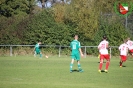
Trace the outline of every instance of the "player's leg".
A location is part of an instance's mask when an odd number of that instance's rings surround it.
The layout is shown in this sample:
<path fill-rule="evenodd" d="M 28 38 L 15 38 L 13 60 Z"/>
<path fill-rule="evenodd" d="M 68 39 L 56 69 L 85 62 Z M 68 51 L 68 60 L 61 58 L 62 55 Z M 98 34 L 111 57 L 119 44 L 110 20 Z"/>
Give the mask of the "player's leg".
<path fill-rule="evenodd" d="M 132 50 L 130 50 L 131 55 L 133 58 L 133 48 Z"/>
<path fill-rule="evenodd" d="M 100 54 L 100 58 L 99 69 L 98 71 L 101 73 L 103 63 L 104 57 L 104 55 Z"/>
<path fill-rule="evenodd" d="M 110 56 L 108 55 L 105 56 L 106 61 L 106 65 L 105 72 L 108 72 L 108 68 L 110 63 Z"/>
<path fill-rule="evenodd" d="M 81 69 L 80 58 L 80 54 L 76 54 L 76 58 L 78 66 L 79 72 L 83 72 L 82 67 Z"/>
<path fill-rule="evenodd" d="M 37 54 L 35 50 L 34 52 L 34 56 L 35 58 Z"/>
<path fill-rule="evenodd" d="M 121 68 L 123 63 L 124 62 L 127 60 L 127 56 L 121 55 L 120 66 Z"/>
<path fill-rule="evenodd" d="M 79 72 L 83 72 L 83 68 L 82 70 L 80 62 L 81 61 L 77 60 Z"/>
<path fill-rule="evenodd" d="M 72 70 L 75 58 L 75 54 L 72 53 L 71 55 L 71 59 L 70 68 L 70 72 L 72 72 Z"/>
<path fill-rule="evenodd" d="M 40 52 L 40 58 L 42 58 L 42 52 L 40 50 L 39 54 Z"/>
<path fill-rule="evenodd" d="M 70 64 L 70 72 L 72 72 L 72 70 L 74 62 L 74 58 L 73 56 Z"/>
<path fill-rule="evenodd" d="M 132 58 L 133 56 L 133 49 L 131 49 L 130 48 L 129 53 L 131 56 Z"/>
<path fill-rule="evenodd" d="M 124 56 L 120 55 L 120 59 L 119 66 L 122 67 L 122 66 L 123 60 L 122 62 L 123 57 Z"/>

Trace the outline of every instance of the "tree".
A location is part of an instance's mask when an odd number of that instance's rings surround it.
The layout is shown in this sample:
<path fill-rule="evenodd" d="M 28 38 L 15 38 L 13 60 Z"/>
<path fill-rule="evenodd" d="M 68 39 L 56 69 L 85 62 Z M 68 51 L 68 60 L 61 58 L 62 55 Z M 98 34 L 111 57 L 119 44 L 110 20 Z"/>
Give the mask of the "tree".
<path fill-rule="evenodd" d="M 32 6 L 34 6 L 34 0 L 4 0 L 0 3 L 0 7 L 1 15 L 8 17 L 14 16 L 17 15 L 23 15 L 24 16 L 30 13 Z"/>
<path fill-rule="evenodd" d="M 68 24 L 67 23 L 69 24 L 70 22 L 73 26 L 74 23 L 75 27 L 74 30 L 78 32 L 84 36 L 84 37 L 89 39 L 93 38 L 93 37 L 95 33 L 98 29 L 98 22 L 99 12 L 98 14 L 94 7 L 94 2 L 89 0 L 90 1 L 86 0 L 72 0 L 71 4 L 67 6 L 65 13 L 66 11 L 65 18 L 66 22 L 64 23 Z"/>

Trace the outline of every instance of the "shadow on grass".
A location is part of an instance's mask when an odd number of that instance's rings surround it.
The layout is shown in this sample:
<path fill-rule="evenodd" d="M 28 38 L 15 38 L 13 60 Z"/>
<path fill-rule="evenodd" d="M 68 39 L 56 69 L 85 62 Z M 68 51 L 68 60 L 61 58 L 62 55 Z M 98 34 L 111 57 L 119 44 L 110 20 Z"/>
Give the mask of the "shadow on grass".
<path fill-rule="evenodd" d="M 122 67 L 126 67 L 124 64 Z"/>
<path fill-rule="evenodd" d="M 102 62 L 105 63 L 107 62 Z M 100 63 L 99 61 L 98 63 Z"/>
<path fill-rule="evenodd" d="M 126 67 L 128 66 L 122 65 L 122 67 Z M 119 66 L 119 65 L 118 64 L 118 66 Z"/>
<path fill-rule="evenodd" d="M 101 72 L 106 72 L 103 70 L 101 70 Z"/>
<path fill-rule="evenodd" d="M 71 71 L 73 72 L 79 72 L 79 70 L 75 69 L 73 70 Z"/>

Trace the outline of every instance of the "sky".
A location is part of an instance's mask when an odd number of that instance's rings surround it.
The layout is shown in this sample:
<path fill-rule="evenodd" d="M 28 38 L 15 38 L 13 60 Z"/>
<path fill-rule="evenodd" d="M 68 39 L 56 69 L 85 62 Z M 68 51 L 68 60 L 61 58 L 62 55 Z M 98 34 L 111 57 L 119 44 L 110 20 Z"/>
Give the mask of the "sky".
<path fill-rule="evenodd" d="M 51 1 L 48 0 L 45 4 L 45 7 L 48 8 L 52 7 L 52 4 Z M 40 1 L 35 0 L 37 6 L 41 7 L 42 8 L 42 5 Z M 67 0 L 64 0 L 65 3 L 70 4 L 71 3 L 71 0 L 68 0 L 68 1 Z M 62 2 L 61 0 L 57 0 L 58 2 Z M 66 1 L 67 1 L 67 2 Z"/>

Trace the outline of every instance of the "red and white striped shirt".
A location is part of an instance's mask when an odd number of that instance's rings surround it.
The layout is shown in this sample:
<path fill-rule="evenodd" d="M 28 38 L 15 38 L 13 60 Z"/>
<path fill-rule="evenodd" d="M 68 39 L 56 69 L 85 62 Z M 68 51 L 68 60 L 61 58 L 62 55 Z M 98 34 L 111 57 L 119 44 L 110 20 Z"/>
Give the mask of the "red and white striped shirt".
<path fill-rule="evenodd" d="M 109 42 L 105 40 L 101 41 L 99 45 L 98 46 L 98 47 L 100 54 L 108 54 L 108 50 L 107 47 L 108 49 L 107 45 L 108 47 Z"/>
<path fill-rule="evenodd" d="M 125 43 L 124 43 L 119 46 L 120 54 L 120 55 L 124 55 L 127 56 L 128 50 L 128 45 Z"/>

